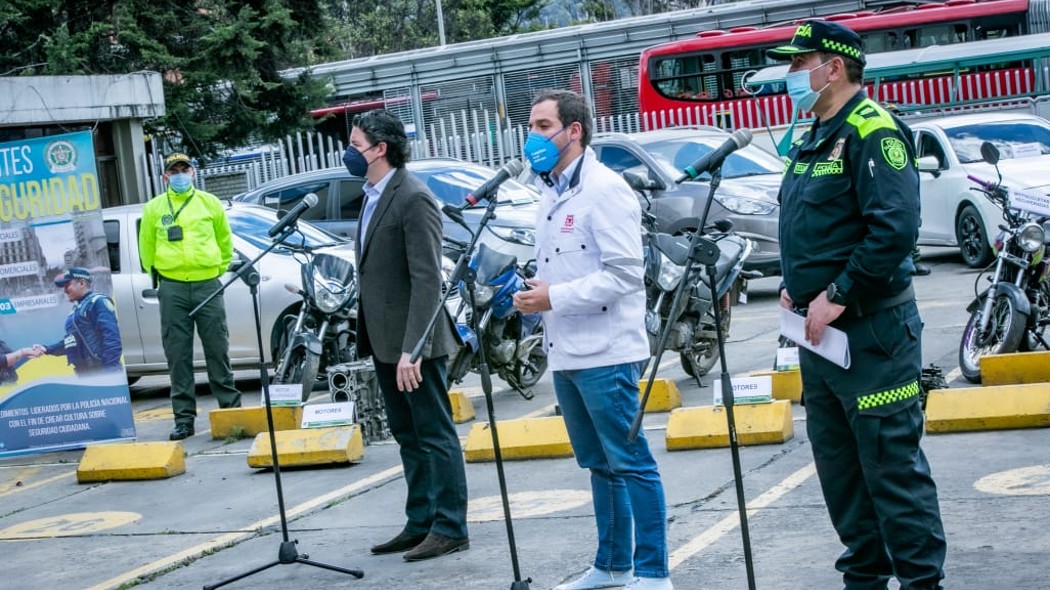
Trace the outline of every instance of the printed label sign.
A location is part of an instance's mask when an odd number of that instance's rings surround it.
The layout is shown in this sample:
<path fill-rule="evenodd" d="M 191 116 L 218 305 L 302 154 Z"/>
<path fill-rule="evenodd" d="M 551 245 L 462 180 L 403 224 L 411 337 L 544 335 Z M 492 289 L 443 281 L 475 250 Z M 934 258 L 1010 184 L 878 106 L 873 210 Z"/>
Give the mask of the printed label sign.
<path fill-rule="evenodd" d="M 271 406 L 276 407 L 295 407 L 302 404 L 302 384 L 271 384 L 269 388 Z M 264 405 L 266 399 L 261 399 L 261 405 Z"/>
<path fill-rule="evenodd" d="M 730 380 L 734 404 L 750 404 L 772 402 L 772 376 L 765 375 L 754 377 L 734 377 Z M 714 405 L 719 406 L 723 404 L 721 379 L 715 379 L 712 386 Z"/>
<path fill-rule="evenodd" d="M 304 406 L 301 427 L 306 428 L 313 428 L 350 425 L 354 424 L 354 402 L 342 402 L 341 403 L 313 404 Z"/>

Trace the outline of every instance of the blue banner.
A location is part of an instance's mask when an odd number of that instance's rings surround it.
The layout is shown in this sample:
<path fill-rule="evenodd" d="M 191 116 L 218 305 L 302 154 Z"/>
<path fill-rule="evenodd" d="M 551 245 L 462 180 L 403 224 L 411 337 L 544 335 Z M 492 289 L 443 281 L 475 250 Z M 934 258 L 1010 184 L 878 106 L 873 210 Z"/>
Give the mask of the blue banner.
<path fill-rule="evenodd" d="M 0 143 L 0 456 L 82 447 L 89 443 L 134 438 L 135 430 L 126 375 L 121 362 L 118 320 L 112 298 L 112 283 L 101 206 L 101 196 L 91 132 L 81 132 Z"/>

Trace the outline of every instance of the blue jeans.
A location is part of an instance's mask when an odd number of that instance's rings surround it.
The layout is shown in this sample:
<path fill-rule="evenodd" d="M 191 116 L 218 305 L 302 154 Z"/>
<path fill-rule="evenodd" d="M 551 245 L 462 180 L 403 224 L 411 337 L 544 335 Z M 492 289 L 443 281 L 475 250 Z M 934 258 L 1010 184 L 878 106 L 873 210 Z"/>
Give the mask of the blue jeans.
<path fill-rule="evenodd" d="M 633 443 L 626 440 L 632 421 L 639 408 L 638 381 L 641 363 L 627 363 L 619 365 L 579 370 L 555 371 L 553 375 L 555 390 L 578 464 L 591 471 L 592 496 L 598 532 L 598 548 L 594 566 L 605 571 L 627 571 L 633 568 L 635 576 L 660 578 L 669 576 L 666 537 L 666 507 L 660 475 L 644 434 L 640 432 Z"/>

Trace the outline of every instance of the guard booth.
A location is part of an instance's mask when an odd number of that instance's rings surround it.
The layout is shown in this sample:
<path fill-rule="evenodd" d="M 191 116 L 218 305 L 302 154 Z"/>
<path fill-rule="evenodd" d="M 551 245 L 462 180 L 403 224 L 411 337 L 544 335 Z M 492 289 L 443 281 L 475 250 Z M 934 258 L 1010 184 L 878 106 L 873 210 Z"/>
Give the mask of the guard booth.
<path fill-rule="evenodd" d="M 149 179 L 153 176 L 147 165 L 143 120 L 165 115 L 165 107 L 161 76 L 156 72 L 135 72 L 121 75 L 0 77 L 0 142 L 13 141 L 81 131 L 91 131 L 103 207 L 145 202 L 152 196 Z"/>

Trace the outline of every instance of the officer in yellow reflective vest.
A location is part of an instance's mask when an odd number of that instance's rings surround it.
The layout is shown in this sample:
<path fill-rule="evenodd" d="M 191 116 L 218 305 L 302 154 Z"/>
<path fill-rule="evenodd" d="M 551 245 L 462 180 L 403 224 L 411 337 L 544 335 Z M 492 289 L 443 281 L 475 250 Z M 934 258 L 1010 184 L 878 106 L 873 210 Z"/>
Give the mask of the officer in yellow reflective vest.
<path fill-rule="evenodd" d="M 210 389 L 221 408 L 240 407 L 240 394 L 235 385 L 228 354 L 229 340 L 224 301 L 221 294 L 213 299 L 192 318 L 188 313 L 221 287 L 220 277 L 232 261 L 233 250 L 231 233 L 223 206 L 215 196 L 194 187 L 195 170 L 189 157 L 179 152 L 166 157 L 164 177 L 168 184 L 168 190 L 150 200 L 144 208 L 139 237 L 141 264 L 157 278 L 164 351 L 169 365 L 171 396 L 175 425 L 169 436 L 170 440 L 181 440 L 193 435 L 196 412 L 195 381 L 193 363 L 193 335 L 195 326 L 203 347 Z"/>

